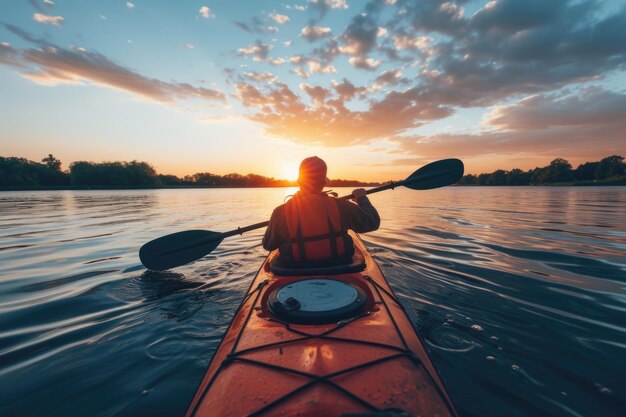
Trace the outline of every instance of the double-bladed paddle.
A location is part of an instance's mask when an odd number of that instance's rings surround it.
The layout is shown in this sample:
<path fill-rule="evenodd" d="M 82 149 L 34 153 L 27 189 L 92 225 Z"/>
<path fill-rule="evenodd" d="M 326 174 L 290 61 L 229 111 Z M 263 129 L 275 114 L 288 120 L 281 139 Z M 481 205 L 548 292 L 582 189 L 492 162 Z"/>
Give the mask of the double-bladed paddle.
<path fill-rule="evenodd" d="M 223 239 L 267 226 L 270 221 L 266 221 L 225 232 L 218 232 L 203 230 L 190 230 L 167 235 L 151 241 L 143 245 L 139 252 L 140 260 L 145 267 L 152 270 L 164 270 L 180 266 L 198 259 L 210 253 L 220 244 Z M 390 183 L 367 190 L 366 195 L 402 186 L 416 190 L 428 190 L 454 184 L 462 177 L 464 170 L 463 162 L 458 159 L 445 159 L 430 163 L 417 170 L 404 180 Z M 349 199 L 353 195 L 347 195 L 340 198 Z"/>

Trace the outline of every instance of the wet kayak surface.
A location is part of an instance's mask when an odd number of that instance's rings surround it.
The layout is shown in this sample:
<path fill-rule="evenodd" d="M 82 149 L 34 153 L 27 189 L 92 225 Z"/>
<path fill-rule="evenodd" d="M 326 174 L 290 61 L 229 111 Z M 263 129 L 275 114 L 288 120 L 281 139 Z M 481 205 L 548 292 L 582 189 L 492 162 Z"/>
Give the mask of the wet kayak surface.
<path fill-rule="evenodd" d="M 0 415 L 133 416 L 183 415 L 237 307 L 267 253 L 260 247 L 261 230 L 225 240 L 213 253 L 196 262 L 168 272 L 148 272 L 140 264 L 136 254 L 142 243 L 168 233 L 193 229 L 224 231 L 265 220 L 293 189 L 210 189 L 196 190 L 53 191 L 0 193 L 0 386 Z M 450 187 L 431 191 L 395 190 L 371 196 L 382 217 L 381 230 L 361 236 L 419 331 L 461 416 L 620 416 L 626 406 L 626 361 L 626 210 L 626 187 Z"/>

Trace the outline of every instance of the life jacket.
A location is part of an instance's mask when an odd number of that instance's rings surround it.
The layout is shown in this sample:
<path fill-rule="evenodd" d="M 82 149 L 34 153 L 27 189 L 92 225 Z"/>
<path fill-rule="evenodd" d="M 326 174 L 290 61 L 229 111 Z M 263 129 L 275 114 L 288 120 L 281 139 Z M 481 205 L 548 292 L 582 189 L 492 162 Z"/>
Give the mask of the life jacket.
<path fill-rule="evenodd" d="M 339 209 L 335 200 L 324 193 L 315 194 L 299 192 L 285 204 L 285 216 L 290 238 L 280 249 L 282 259 L 290 263 L 319 265 L 349 262 L 354 252 L 352 241 L 345 228 L 341 225 Z"/>

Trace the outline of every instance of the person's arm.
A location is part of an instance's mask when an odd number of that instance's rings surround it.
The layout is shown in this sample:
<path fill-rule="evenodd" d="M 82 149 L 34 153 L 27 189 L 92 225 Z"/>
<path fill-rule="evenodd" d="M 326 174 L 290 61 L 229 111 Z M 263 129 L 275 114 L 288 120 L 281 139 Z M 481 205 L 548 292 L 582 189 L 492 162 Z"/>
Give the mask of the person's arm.
<path fill-rule="evenodd" d="M 276 207 L 272 214 L 267 228 L 262 241 L 263 248 L 269 251 L 279 248 L 283 244 L 286 235 L 284 230 L 286 226 L 284 216 L 284 210 L 283 206 Z"/>
<path fill-rule="evenodd" d="M 348 200 L 336 199 L 341 214 L 342 222 L 346 228 L 351 229 L 358 233 L 363 233 L 373 231 L 378 229 L 380 225 L 380 218 L 378 213 L 365 194 L 365 189 L 357 189 L 353 191 L 353 198 L 357 204 L 352 203 Z"/>

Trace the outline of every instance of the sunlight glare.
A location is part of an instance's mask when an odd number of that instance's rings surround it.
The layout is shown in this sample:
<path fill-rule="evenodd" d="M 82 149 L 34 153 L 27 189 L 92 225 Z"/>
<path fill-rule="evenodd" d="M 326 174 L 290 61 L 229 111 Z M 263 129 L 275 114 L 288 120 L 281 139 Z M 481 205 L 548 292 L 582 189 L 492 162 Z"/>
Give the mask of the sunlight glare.
<path fill-rule="evenodd" d="M 284 166 L 283 165 L 282 174 L 282 179 L 293 181 L 297 180 L 299 172 L 299 168 L 297 164 L 295 163 L 290 163 Z"/>

